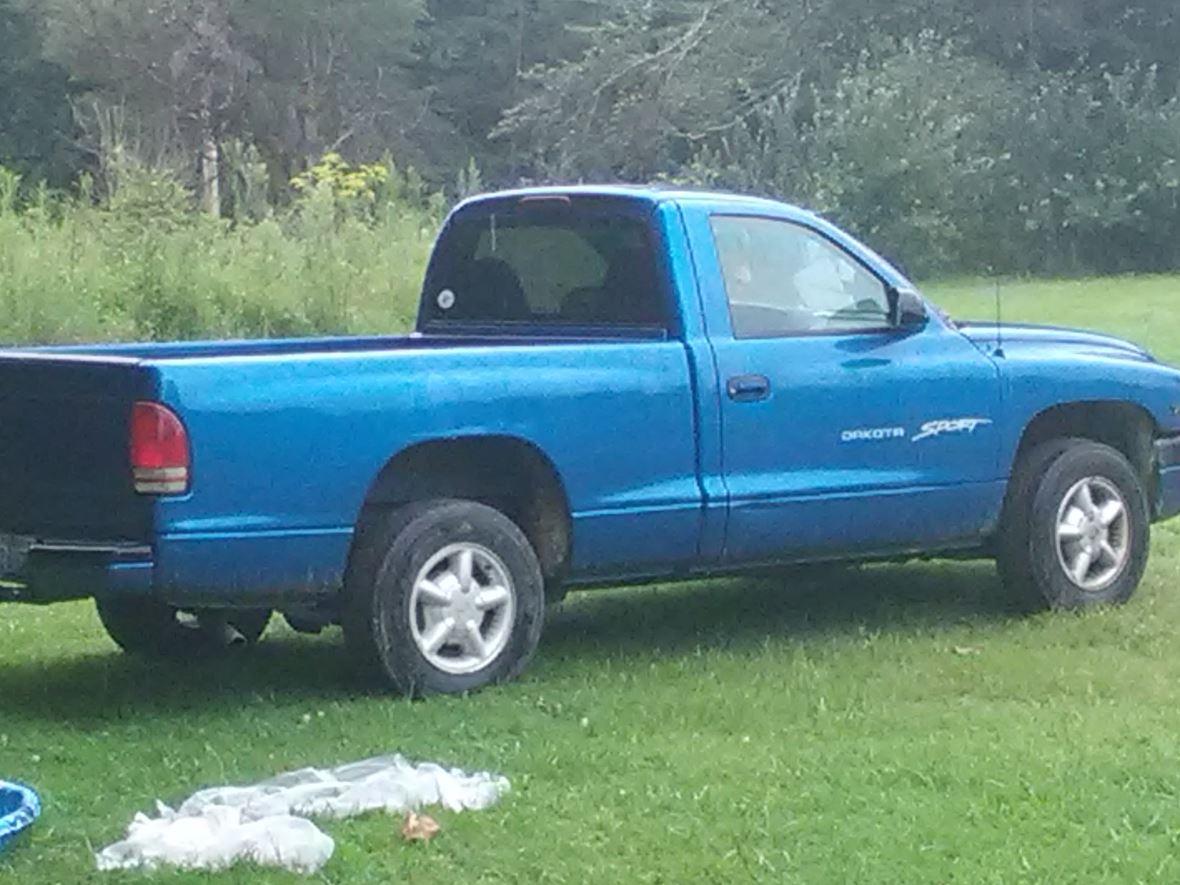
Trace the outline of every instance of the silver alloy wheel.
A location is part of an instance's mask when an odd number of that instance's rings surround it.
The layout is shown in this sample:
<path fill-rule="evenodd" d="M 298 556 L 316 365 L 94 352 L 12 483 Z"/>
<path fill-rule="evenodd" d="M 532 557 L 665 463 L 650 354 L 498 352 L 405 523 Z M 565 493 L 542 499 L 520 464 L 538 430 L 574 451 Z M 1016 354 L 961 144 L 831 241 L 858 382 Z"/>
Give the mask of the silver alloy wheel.
<path fill-rule="evenodd" d="M 497 555 L 483 546 L 470 543 L 456 543 L 443 548 L 427 561 L 416 577 L 410 597 L 410 617 L 412 636 L 420 652 L 431 665 L 446 673 L 459 675 L 477 672 L 492 662 L 508 644 L 515 618 L 516 590 L 507 568 Z"/>
<path fill-rule="evenodd" d="M 1058 511 L 1056 533 L 1058 560 L 1069 579 L 1085 592 L 1101 592 L 1115 582 L 1125 569 L 1130 558 L 1131 544 L 1131 525 L 1129 509 L 1124 496 L 1114 483 L 1104 477 L 1088 477 L 1075 484 L 1064 497 Z"/>

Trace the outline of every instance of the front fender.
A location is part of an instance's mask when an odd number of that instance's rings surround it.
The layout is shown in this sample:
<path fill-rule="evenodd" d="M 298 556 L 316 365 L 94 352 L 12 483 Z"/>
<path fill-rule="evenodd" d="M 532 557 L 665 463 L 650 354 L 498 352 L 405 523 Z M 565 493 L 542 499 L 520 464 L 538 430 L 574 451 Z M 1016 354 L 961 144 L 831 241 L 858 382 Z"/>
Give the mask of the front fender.
<path fill-rule="evenodd" d="M 1180 370 L 1155 362 L 1106 357 L 1090 354 L 1083 358 L 1067 359 L 1034 354 L 1009 353 L 999 361 L 1006 411 L 1013 424 L 1011 438 L 1018 443 L 1024 431 L 1040 415 L 1061 406 L 1105 403 L 1135 406 L 1150 418 L 1155 437 L 1180 436 Z"/>

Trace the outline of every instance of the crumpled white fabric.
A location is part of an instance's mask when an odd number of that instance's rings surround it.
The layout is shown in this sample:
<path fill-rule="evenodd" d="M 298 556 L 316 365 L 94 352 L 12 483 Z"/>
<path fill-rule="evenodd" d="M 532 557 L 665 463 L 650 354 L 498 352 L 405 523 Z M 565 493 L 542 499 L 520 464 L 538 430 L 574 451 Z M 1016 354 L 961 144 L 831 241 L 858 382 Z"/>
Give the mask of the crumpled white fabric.
<path fill-rule="evenodd" d="M 222 870 L 242 860 L 307 874 L 319 871 L 332 855 L 335 843 L 307 817 L 346 818 L 374 811 L 398 813 L 438 804 L 450 810 L 481 810 L 494 804 L 510 788 L 507 779 L 487 773 L 469 774 L 430 763 L 411 764 L 398 754 L 356 762 L 328 770 L 305 768 L 247 787 L 226 786 L 198 791 L 175 810 L 158 802 L 156 819 L 138 813 L 128 828 L 127 838 L 95 855 L 99 870 L 150 869 L 163 865 L 193 870 Z"/>
<path fill-rule="evenodd" d="M 197 816 L 182 816 L 161 803 L 158 807 L 158 819 L 137 814 L 130 825 L 126 839 L 105 849 L 96 856 L 97 868 L 102 871 L 173 866 L 188 870 L 223 870 L 240 861 L 248 861 L 264 866 L 275 866 L 299 873 L 315 873 L 329 860 L 334 851 L 334 841 L 309 820 L 288 815 L 279 815 L 251 821 L 243 818 L 242 809 L 225 806 L 210 806 Z"/>

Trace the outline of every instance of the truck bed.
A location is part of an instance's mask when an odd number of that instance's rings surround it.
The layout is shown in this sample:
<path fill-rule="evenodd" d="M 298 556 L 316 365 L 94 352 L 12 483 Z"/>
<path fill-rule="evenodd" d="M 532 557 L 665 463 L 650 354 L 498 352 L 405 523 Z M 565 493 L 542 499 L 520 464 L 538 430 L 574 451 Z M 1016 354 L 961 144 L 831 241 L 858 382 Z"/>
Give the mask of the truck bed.
<path fill-rule="evenodd" d="M 697 548 L 702 502 L 696 467 L 695 413 L 685 345 L 658 332 L 605 336 L 590 329 L 543 335 L 432 335 L 65 347 L 5 352 L 0 356 L 0 464 L 0 532 L 61 541 L 145 542 L 152 547 L 154 585 L 163 592 L 218 600 L 316 595 L 339 585 L 353 531 L 367 496 L 392 457 L 424 441 L 466 436 L 515 440 L 549 456 L 568 493 L 575 541 L 573 568 L 692 558 Z M 130 409 L 136 400 L 158 401 L 182 418 L 191 446 L 191 489 L 183 494 L 148 497 L 135 494 L 128 448 Z M 656 538 L 630 530 L 637 521 L 657 525 Z M 494 349 L 496 371 L 487 370 Z"/>

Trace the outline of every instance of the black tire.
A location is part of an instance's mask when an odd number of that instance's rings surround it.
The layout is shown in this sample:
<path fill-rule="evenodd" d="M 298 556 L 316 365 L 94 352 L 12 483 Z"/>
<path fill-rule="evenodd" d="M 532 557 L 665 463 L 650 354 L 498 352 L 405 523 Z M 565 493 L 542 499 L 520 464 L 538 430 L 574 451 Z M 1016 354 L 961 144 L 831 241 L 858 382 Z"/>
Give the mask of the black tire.
<path fill-rule="evenodd" d="M 255 645 L 266 630 L 272 614 L 270 609 L 203 610 L 187 617 L 174 607 L 149 599 L 108 599 L 96 599 L 96 607 L 99 618 L 110 638 L 126 653 L 139 656 L 180 660 L 229 648 Z"/>
<path fill-rule="evenodd" d="M 1006 498 L 997 545 L 997 563 L 1000 576 L 1011 601 L 1022 610 L 1050 609 L 1072 610 L 1127 602 L 1136 590 L 1146 569 L 1150 544 L 1149 502 L 1143 483 L 1124 455 L 1107 445 L 1080 438 L 1066 438 L 1045 442 L 1027 452 L 1016 465 Z M 1122 526 L 1128 533 L 1125 563 L 1105 585 L 1094 589 L 1085 589 L 1069 575 L 1058 551 L 1058 518 L 1072 489 L 1088 478 L 1098 478 L 1116 489 L 1125 504 L 1126 520 Z"/>
<path fill-rule="evenodd" d="M 360 529 L 346 577 L 342 622 L 347 646 L 355 660 L 397 692 L 411 697 L 469 692 L 516 677 L 525 669 L 536 649 L 543 626 L 545 606 L 544 582 L 535 552 L 521 529 L 504 514 L 483 504 L 465 500 L 437 499 L 411 504 L 379 517 Z M 514 599 L 510 617 L 505 614 L 507 637 L 501 650 L 477 670 L 462 673 L 448 672 L 428 660 L 413 635 L 420 613 L 411 610 L 412 593 L 420 572 L 435 558 L 454 545 L 473 545 L 494 554 L 506 572 Z"/>

